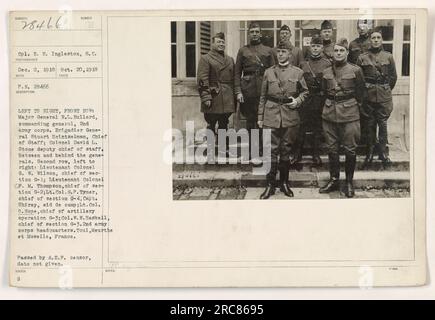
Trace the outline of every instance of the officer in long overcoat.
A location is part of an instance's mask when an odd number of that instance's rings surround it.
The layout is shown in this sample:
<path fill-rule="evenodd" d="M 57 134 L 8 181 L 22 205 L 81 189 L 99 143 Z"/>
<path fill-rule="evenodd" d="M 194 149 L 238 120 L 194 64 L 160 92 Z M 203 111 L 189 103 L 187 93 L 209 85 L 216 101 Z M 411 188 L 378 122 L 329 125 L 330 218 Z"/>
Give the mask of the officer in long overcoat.
<path fill-rule="evenodd" d="M 211 50 L 200 58 L 197 75 L 198 88 L 201 101 L 201 110 L 207 123 L 207 128 L 211 130 L 216 134 L 216 124 L 218 124 L 218 129 L 228 129 L 229 118 L 235 111 L 235 96 L 240 93 L 240 89 L 235 82 L 234 71 L 235 73 L 235 66 L 233 58 L 225 54 L 225 34 L 220 32 L 215 35 L 212 39 Z"/>

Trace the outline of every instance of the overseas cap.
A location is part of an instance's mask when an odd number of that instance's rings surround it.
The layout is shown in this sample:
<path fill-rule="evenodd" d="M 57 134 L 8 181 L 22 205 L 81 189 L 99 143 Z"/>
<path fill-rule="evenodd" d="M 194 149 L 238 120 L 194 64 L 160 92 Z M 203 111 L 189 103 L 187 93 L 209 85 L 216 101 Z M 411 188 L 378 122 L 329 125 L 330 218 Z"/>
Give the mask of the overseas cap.
<path fill-rule="evenodd" d="M 321 24 L 321 30 L 328 29 L 333 29 L 332 23 L 328 20 L 324 20 Z"/>
<path fill-rule="evenodd" d="M 225 34 L 222 32 L 218 32 L 218 34 L 217 32 L 213 38 L 218 38 L 224 40 L 225 40 Z"/>
<path fill-rule="evenodd" d="M 281 26 L 280 31 L 284 31 L 282 30 L 289 31 L 290 33 L 290 28 L 286 25 L 282 25 L 282 28 Z"/>
<path fill-rule="evenodd" d="M 344 48 L 348 49 L 348 40 L 345 38 L 340 38 L 335 44 L 339 46 L 346 47 Z"/>
<path fill-rule="evenodd" d="M 291 50 L 290 43 L 287 41 L 280 41 L 277 46 L 277 49 L 284 49 Z"/>
<path fill-rule="evenodd" d="M 382 36 L 382 28 L 380 27 L 376 27 L 371 33 L 371 34 L 376 33 L 380 33 Z"/>
<path fill-rule="evenodd" d="M 323 41 L 321 37 L 319 36 L 321 35 L 316 34 L 312 36 L 310 44 L 323 44 Z"/>

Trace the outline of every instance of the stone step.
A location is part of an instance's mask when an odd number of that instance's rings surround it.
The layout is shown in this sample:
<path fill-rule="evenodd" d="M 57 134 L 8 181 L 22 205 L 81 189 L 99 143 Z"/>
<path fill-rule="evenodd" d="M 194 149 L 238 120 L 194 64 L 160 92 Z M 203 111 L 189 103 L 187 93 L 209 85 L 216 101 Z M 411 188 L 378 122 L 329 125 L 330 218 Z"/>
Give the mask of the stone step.
<path fill-rule="evenodd" d="M 224 163 L 219 163 L 216 157 L 215 164 L 207 163 L 202 164 L 198 163 L 173 163 L 173 171 L 179 172 L 186 171 L 235 171 L 252 172 L 254 165 L 240 157 L 235 160 L 236 163 L 231 163 L 228 160 Z M 410 166 L 409 159 L 397 155 L 391 152 L 391 158 L 392 162 L 391 166 L 384 168 L 382 161 L 378 160 L 376 156 L 373 161 L 367 169 L 371 171 L 409 171 Z M 322 164 L 319 166 L 314 165 L 310 156 L 304 156 L 301 162 L 291 167 L 293 170 L 300 171 L 329 171 L 328 167 L 329 163 L 328 155 L 321 155 Z M 357 156 L 357 168 L 362 170 L 363 163 L 365 158 L 364 156 Z M 340 163 L 343 170 L 344 166 L 345 155 L 340 155 Z"/>
<path fill-rule="evenodd" d="M 254 175 L 253 173 L 239 170 L 231 171 L 209 170 L 187 170 L 183 171 L 173 171 L 173 187 L 229 187 L 233 186 L 252 187 L 261 187 L 265 186 L 266 178 L 264 174 Z M 354 175 L 354 184 L 355 188 L 374 188 L 381 189 L 385 188 L 402 189 L 410 189 L 410 175 L 409 171 L 356 171 Z M 315 171 L 309 172 L 290 170 L 289 180 L 292 187 L 297 187 L 301 188 L 308 187 L 313 187 L 317 188 L 326 183 L 329 178 L 329 173 L 325 171 Z M 344 181 L 344 172 L 341 172 L 341 177 Z"/>

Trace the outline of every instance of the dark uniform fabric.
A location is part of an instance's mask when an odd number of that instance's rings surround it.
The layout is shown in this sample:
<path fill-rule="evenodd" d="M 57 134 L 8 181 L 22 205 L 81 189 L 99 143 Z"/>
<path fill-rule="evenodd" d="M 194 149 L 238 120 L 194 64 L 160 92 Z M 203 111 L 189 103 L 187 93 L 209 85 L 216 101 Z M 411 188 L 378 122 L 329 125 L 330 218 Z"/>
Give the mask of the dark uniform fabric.
<path fill-rule="evenodd" d="M 367 114 L 369 131 L 368 144 L 374 145 L 376 138 L 376 124 L 379 128 L 378 136 L 379 140 L 380 153 L 385 153 L 388 139 L 387 121 L 393 109 L 392 96 L 392 90 L 395 86 L 397 79 L 397 75 L 395 63 L 392 54 L 379 48 L 380 49 L 371 48 L 369 51 L 359 56 L 357 63 L 363 70 L 367 89 L 367 104 L 366 102 L 364 113 Z"/>
<path fill-rule="evenodd" d="M 326 96 L 326 98 L 322 114 L 324 134 L 329 153 L 338 154 L 340 144 L 343 145 L 346 155 L 355 155 L 357 143 L 360 137 L 360 130 L 359 121 L 360 117 L 359 108 L 365 98 L 365 85 L 363 73 L 360 67 L 346 62 L 342 63 L 336 63 L 332 66 L 324 70 L 323 74 L 322 89 Z"/>
<path fill-rule="evenodd" d="M 304 60 L 304 56 L 302 51 L 300 48 L 296 47 L 289 41 L 290 47 L 290 53 L 291 53 L 289 62 L 294 66 L 299 67 L 300 65 Z M 278 61 L 277 56 L 277 47 L 274 47 L 273 50 L 274 60 L 277 61 Z"/>
<path fill-rule="evenodd" d="M 332 62 L 333 58 L 334 51 L 334 47 L 335 43 L 330 40 L 324 40 L 323 43 L 323 49 L 322 56 Z"/>
<path fill-rule="evenodd" d="M 205 119 L 208 124 L 208 128 L 214 131 L 217 121 L 220 129 L 227 129 L 229 116 L 235 111 L 235 94 L 240 93 L 240 88 L 236 86 L 234 76 L 235 67 L 234 66 L 234 59 L 225 54 L 222 54 L 212 49 L 210 52 L 202 56 L 199 62 L 197 78 L 198 84 L 198 88 L 201 100 L 201 110 L 204 114 Z M 211 101 L 211 105 L 209 109 L 205 104 L 206 101 Z"/>
<path fill-rule="evenodd" d="M 352 41 L 349 45 L 349 50 L 348 61 L 351 63 L 356 64 L 359 56 L 364 53 L 367 52 L 370 47 L 370 40 L 369 35 L 361 35 Z M 360 144 L 367 144 L 369 135 L 371 135 L 368 130 L 369 126 L 369 117 L 367 113 L 366 114 L 367 109 L 365 105 L 360 108 L 360 117 L 361 133 L 361 137 Z"/>
<path fill-rule="evenodd" d="M 303 76 L 307 85 L 309 93 L 300 109 L 301 123 L 296 153 L 301 155 L 305 134 L 310 130 L 313 134 L 313 153 L 318 153 L 318 144 L 322 136 L 322 120 L 321 116 L 325 98 L 321 91 L 321 86 L 323 75 L 323 71 L 331 65 L 330 61 L 321 56 L 315 57 L 310 56 L 307 60 L 302 62 L 300 66 L 303 72 Z"/>
<path fill-rule="evenodd" d="M 365 36 L 361 35 L 359 37 L 350 42 L 349 46 L 349 50 L 348 61 L 351 63 L 356 64 L 358 58 L 360 54 L 367 52 L 370 47 L 370 39 L 368 35 Z"/>
<path fill-rule="evenodd" d="M 241 104 L 240 109 L 243 115 L 246 117 L 248 130 L 256 127 L 259 98 L 261 93 L 261 87 L 263 75 L 266 69 L 274 65 L 275 61 L 272 50 L 272 48 L 266 46 L 260 43 L 261 44 L 249 44 L 239 49 L 237 56 L 235 68 L 235 79 L 236 87 L 240 87 L 245 102 Z"/>
<path fill-rule="evenodd" d="M 304 100 L 307 91 L 307 87 L 304 79 L 302 70 L 289 64 L 282 66 L 278 64 L 266 70 L 263 80 L 260 101 L 258 111 L 258 120 L 263 122 L 263 128 L 267 128 L 271 129 L 271 170 L 268 175 L 269 180 L 275 179 L 278 156 L 280 163 L 288 163 L 290 154 L 291 146 L 295 141 L 299 128 L 300 122 L 300 118 L 298 110 Z M 291 108 L 286 104 L 291 97 L 297 101 L 297 107 Z"/>
<path fill-rule="evenodd" d="M 258 128 L 257 122 L 258 106 L 261 93 L 261 88 L 263 76 L 266 69 L 274 65 L 275 65 L 275 59 L 271 48 L 260 43 L 255 45 L 251 43 L 240 48 L 237 55 L 235 69 L 235 79 L 236 87 L 241 89 L 241 93 L 243 94 L 244 102 L 240 104 L 240 111 L 246 119 L 246 128 L 248 131 L 250 137 L 251 135 L 251 130 Z M 261 155 L 262 151 L 262 133 L 260 129 L 260 139 L 258 148 Z M 252 146 L 258 143 L 250 140 L 249 146 L 250 150 L 250 155 Z"/>

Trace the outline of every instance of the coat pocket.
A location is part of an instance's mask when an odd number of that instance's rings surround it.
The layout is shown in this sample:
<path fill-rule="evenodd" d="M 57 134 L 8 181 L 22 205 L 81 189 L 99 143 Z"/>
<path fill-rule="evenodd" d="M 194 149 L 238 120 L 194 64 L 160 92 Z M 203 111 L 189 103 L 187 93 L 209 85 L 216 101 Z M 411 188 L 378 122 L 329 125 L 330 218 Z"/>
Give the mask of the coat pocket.
<path fill-rule="evenodd" d="M 256 80 L 254 76 L 250 75 L 246 75 L 241 78 L 241 87 L 242 93 L 243 95 L 248 97 L 255 96 L 256 94 L 257 89 L 256 84 Z"/>
<path fill-rule="evenodd" d="M 346 89 L 353 89 L 355 86 L 355 81 L 356 77 L 355 74 L 346 74 L 342 76 L 341 83 L 343 88 Z"/>
<path fill-rule="evenodd" d="M 326 75 L 323 75 L 323 79 L 325 80 L 326 84 L 328 90 L 332 90 L 335 89 L 336 85 L 335 79 L 334 79 L 333 75 L 328 74 L 324 74 Z"/>
<path fill-rule="evenodd" d="M 292 95 L 297 92 L 297 84 L 298 80 L 296 79 L 288 79 L 288 81 L 286 83 L 286 89 L 285 87 L 286 92 L 288 95 Z"/>
<path fill-rule="evenodd" d="M 273 95 L 281 95 L 282 92 L 280 88 L 280 84 L 278 80 L 268 80 L 268 94 Z"/>
<path fill-rule="evenodd" d="M 349 108 L 354 106 L 358 104 L 357 103 L 356 99 L 350 99 L 352 100 L 345 101 L 344 100 L 343 105 L 345 108 Z"/>

